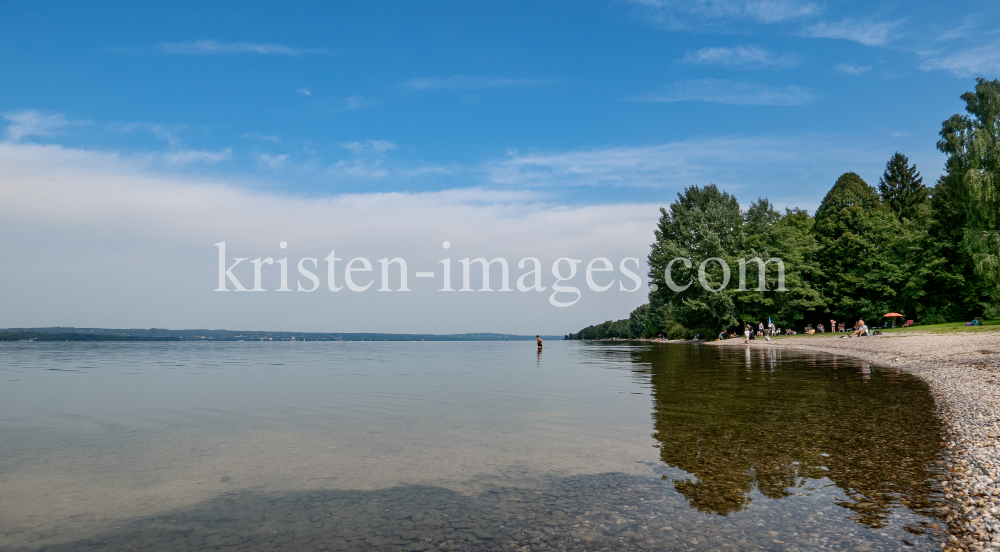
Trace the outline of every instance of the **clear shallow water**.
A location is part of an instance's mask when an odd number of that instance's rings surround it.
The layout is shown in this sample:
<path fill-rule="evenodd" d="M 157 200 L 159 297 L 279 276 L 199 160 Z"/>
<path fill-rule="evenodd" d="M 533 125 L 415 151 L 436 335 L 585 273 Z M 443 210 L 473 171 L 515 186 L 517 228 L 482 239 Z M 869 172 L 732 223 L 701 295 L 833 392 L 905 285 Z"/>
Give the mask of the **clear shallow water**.
<path fill-rule="evenodd" d="M 839 358 L 709 346 L 548 343 L 540 358 L 531 343 L 6 343 L 0 351 L 0 550 L 51 550 L 489 550 L 544 549 L 846 550 L 937 549 L 934 519 L 924 514 L 939 492 L 934 483 L 940 431 L 927 387 L 913 378 Z"/>

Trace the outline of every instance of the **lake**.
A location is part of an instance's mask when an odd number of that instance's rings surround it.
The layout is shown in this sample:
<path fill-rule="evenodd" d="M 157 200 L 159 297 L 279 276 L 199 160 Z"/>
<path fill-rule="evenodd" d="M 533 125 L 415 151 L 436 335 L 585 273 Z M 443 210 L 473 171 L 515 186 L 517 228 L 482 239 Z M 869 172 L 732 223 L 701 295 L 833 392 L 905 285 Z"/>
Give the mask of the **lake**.
<path fill-rule="evenodd" d="M 540 355 L 532 342 L 357 342 L 69 343 L 0 343 L 0 550 L 485 550 L 939 550 L 942 533 L 930 511 L 937 500 L 941 430 L 927 386 L 916 378 L 842 357 L 793 353 L 756 345 L 751 349 L 708 345 L 548 342 Z"/>

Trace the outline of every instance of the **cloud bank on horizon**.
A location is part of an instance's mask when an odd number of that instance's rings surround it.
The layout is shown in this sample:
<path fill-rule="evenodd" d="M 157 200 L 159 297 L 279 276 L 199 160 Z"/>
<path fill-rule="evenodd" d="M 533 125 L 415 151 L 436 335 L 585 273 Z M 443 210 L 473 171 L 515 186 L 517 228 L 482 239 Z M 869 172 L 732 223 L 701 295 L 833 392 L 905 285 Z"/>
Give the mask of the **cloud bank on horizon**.
<path fill-rule="evenodd" d="M 0 203 L 0 231 L 5 237 L 0 279 L 10 287 L 4 298 L 4 327 L 61 325 L 70 326 L 271 329 L 298 331 L 359 331 L 413 333 L 464 333 L 475 327 L 508 333 L 562 333 L 568 319 L 578 323 L 613 313 L 622 317 L 645 300 L 645 246 L 657 213 L 656 204 L 621 204 L 568 207 L 550 203 L 536 193 L 465 188 L 428 192 L 382 192 L 307 198 L 249 189 L 226 181 L 182 176 L 153 169 L 151 160 L 57 146 L 0 142 L 0 181 L 4 182 L 5 201 Z M 595 258 L 605 258 L 616 268 L 628 257 L 627 270 L 601 276 L 602 292 L 589 289 L 585 267 Z M 227 289 L 259 287 L 267 293 L 217 293 L 221 277 L 218 242 L 226 246 L 225 268 L 240 267 L 223 285 Z M 491 264 L 488 279 L 475 267 L 466 280 L 462 260 L 482 257 L 488 262 L 501 257 L 508 262 L 506 279 L 499 263 Z M 377 259 L 400 259 L 407 263 L 408 282 L 401 283 L 397 264 L 384 284 Z M 572 269 L 566 261 L 557 269 L 567 285 L 583 292 L 566 291 L 552 299 L 558 280 L 550 268 L 562 256 L 583 263 Z M 451 285 L 442 285 L 444 260 L 449 259 Z M 290 270 L 282 278 L 274 261 L 284 258 Z M 344 288 L 348 268 L 362 269 L 351 282 Z M 521 259 L 538 259 L 539 274 L 522 279 L 536 264 Z M 420 272 L 434 272 L 436 279 L 420 280 Z M 254 258 L 271 266 L 251 269 Z M 328 266 L 328 256 L 343 262 Z M 440 293 L 449 286 L 455 293 Z"/>
<path fill-rule="evenodd" d="M 388 18 L 384 6 L 294 5 L 258 10 L 249 4 L 238 23 L 222 7 L 184 1 L 167 5 L 112 4 L 99 11 L 64 1 L 0 3 L 5 38 L 19 46 L 0 59 L 4 74 L 13 75 L 0 99 L 0 183 L 4 265 L 0 270 L 5 308 L 0 326 L 46 325 L 211 327 L 344 331 L 564 333 L 627 313 L 644 300 L 646 290 L 585 294 L 573 308 L 553 309 L 538 293 L 475 293 L 448 300 L 435 293 L 307 294 L 238 299 L 210 292 L 217 276 L 213 244 L 224 240 L 240 257 L 324 257 L 333 246 L 372 261 L 404 254 L 429 268 L 446 255 L 544 259 L 645 258 L 658 211 L 687 186 L 716 183 L 746 203 L 765 196 L 781 207 L 815 208 L 838 175 L 853 170 L 874 184 L 891 153 L 903 151 L 932 182 L 944 159 L 934 148 L 941 121 L 961 109 L 960 93 L 973 88 L 973 77 L 1000 77 L 1000 9 L 993 0 L 951 6 L 927 1 L 874 9 L 868 3 L 794 0 L 611 0 L 573 6 L 530 4 L 397 4 Z"/>

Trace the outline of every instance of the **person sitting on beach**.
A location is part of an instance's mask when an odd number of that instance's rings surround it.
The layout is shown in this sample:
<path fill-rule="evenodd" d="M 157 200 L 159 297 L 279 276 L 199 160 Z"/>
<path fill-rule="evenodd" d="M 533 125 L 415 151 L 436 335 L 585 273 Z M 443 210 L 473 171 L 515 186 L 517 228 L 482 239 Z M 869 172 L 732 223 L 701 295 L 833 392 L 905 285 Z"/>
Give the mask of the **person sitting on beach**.
<path fill-rule="evenodd" d="M 823 324 L 817 324 L 817 328 L 820 333 L 825 333 L 825 328 Z"/>
<path fill-rule="evenodd" d="M 857 329 L 852 333 L 850 337 L 854 337 L 869 336 L 869 331 L 863 320 L 859 320 L 856 326 Z"/>

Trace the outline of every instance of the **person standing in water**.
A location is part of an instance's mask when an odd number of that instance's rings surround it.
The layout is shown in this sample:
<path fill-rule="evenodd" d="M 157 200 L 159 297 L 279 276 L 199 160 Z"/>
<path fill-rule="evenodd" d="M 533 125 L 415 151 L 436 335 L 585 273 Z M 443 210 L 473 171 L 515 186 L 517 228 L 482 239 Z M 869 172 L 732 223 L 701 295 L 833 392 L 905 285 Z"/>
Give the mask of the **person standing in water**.
<path fill-rule="evenodd" d="M 542 341 L 539 335 L 536 335 L 537 345 L 539 349 L 541 349 L 543 345 L 543 339 Z"/>

